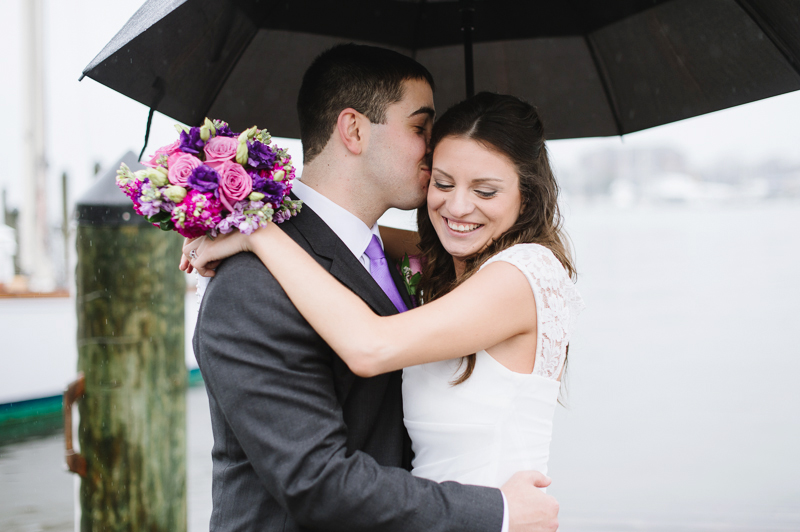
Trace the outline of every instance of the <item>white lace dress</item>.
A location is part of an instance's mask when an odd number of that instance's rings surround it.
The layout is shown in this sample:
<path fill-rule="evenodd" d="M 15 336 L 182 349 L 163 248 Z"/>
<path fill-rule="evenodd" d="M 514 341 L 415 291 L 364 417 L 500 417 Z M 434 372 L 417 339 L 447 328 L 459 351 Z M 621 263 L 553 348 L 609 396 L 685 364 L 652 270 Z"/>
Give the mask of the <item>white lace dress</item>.
<path fill-rule="evenodd" d="M 485 351 L 477 352 L 474 371 L 468 380 L 456 386 L 449 384 L 460 374 L 459 359 L 405 368 L 403 375 L 404 422 L 411 438 L 414 455 L 412 474 L 437 481 L 453 480 L 461 483 L 500 487 L 518 470 L 536 470 L 546 473 L 552 432 L 552 423 L 560 387 L 559 377 L 575 319 L 585 305 L 569 276 L 551 251 L 537 244 L 519 244 L 499 253 L 487 261 L 482 267 L 496 261 L 504 261 L 514 265 L 524 273 L 532 288 L 537 310 L 537 345 L 533 372 L 529 374 L 516 373 L 506 368 Z"/>

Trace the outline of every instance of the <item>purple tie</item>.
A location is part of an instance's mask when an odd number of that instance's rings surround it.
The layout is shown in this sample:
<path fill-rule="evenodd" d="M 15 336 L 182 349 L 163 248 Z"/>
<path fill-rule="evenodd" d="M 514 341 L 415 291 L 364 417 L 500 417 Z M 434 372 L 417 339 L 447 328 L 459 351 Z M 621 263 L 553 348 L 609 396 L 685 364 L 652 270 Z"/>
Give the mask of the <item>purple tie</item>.
<path fill-rule="evenodd" d="M 382 247 L 377 235 L 373 235 L 371 241 L 366 250 L 365 253 L 370 260 L 370 272 L 373 278 L 396 307 L 399 312 L 405 312 L 407 308 L 392 278 L 386 258 Z"/>

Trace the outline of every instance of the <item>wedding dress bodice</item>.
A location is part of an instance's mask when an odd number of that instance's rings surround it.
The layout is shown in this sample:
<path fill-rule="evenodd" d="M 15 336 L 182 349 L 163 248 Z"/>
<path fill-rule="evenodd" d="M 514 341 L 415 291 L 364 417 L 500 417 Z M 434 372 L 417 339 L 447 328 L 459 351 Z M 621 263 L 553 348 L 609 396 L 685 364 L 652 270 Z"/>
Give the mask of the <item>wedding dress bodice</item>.
<path fill-rule="evenodd" d="M 460 375 L 460 359 L 432 363 L 406 368 L 403 373 L 404 422 L 411 438 L 414 457 L 412 474 L 437 481 L 454 480 L 462 483 L 501 487 L 515 471 L 532 469 L 546 473 L 554 412 L 560 387 L 559 377 L 564 361 L 573 323 L 584 303 L 563 267 L 549 249 L 537 244 L 518 244 L 491 257 L 482 267 L 496 261 L 510 262 L 524 273 L 532 288 L 537 310 L 537 344 L 533 372 L 529 374 L 516 373 L 505 367 L 484 350 L 477 353 L 474 371 L 468 380 L 456 386 L 449 384 Z M 443 331 L 443 334 L 458 334 L 458 331 Z"/>

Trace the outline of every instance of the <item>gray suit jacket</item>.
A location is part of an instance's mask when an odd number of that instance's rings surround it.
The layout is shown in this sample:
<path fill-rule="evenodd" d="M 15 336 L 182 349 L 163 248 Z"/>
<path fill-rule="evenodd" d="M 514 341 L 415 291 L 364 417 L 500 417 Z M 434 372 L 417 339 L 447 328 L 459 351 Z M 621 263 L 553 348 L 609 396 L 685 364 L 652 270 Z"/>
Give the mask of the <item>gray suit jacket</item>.
<path fill-rule="evenodd" d="M 368 379 L 356 377 L 301 316 L 276 281 L 254 254 L 242 253 L 221 263 L 205 294 L 192 344 L 208 390 L 213 432 L 213 491 L 212 531 L 433 531 L 500 532 L 504 508 L 499 490 L 447 482 L 439 484 L 409 474 L 410 452 L 402 418 L 401 372 L 395 372 Z M 307 205 L 299 215 L 280 226 L 335 277 L 364 299 L 378 314 L 387 315 L 397 312 L 390 300 L 339 238 Z"/>

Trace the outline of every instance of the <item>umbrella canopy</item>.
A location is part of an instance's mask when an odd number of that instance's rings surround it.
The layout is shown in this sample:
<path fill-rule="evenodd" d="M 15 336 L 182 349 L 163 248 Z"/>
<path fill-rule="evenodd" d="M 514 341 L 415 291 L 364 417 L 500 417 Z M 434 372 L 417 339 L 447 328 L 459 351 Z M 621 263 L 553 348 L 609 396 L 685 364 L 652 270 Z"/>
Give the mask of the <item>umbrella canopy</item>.
<path fill-rule="evenodd" d="M 474 30 L 466 32 L 473 42 L 475 89 L 516 95 L 538 106 L 551 139 L 620 135 L 800 89 L 800 2 L 794 0 L 545 0 L 538 2 L 474 0 Z M 149 0 L 86 68 L 83 74 L 181 122 L 196 126 L 206 116 L 227 120 L 236 130 L 259 124 L 277 136 L 299 137 L 295 103 L 304 70 L 321 51 L 341 42 L 358 42 L 387 47 L 412 56 L 428 68 L 436 81 L 435 103 L 440 112 L 465 97 L 463 2 L 426 0 L 290 0 L 265 2 L 256 0 Z"/>

